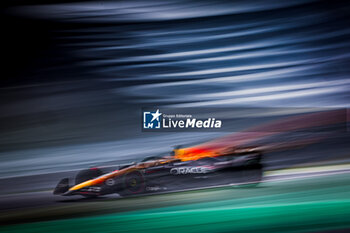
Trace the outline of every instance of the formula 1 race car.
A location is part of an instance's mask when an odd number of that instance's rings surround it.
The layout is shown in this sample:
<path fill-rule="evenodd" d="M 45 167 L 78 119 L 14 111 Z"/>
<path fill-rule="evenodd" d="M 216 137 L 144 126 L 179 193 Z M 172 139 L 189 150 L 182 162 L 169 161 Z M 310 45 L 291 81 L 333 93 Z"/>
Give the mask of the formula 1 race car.
<path fill-rule="evenodd" d="M 70 195 L 82 195 L 88 197 L 94 197 L 109 194 L 116 193 L 122 196 L 135 195 L 147 193 L 158 192 L 172 191 L 223 185 L 233 185 L 246 184 L 255 185 L 261 182 L 263 175 L 261 161 L 262 153 L 255 148 L 231 148 L 215 152 L 202 150 L 195 148 L 174 149 L 169 155 L 161 156 L 148 157 L 138 163 L 134 163 L 113 167 L 95 167 L 80 171 L 75 178 L 75 184 L 71 186 L 68 178 L 62 179 L 56 187 L 53 193 L 57 195 L 69 196 Z"/>

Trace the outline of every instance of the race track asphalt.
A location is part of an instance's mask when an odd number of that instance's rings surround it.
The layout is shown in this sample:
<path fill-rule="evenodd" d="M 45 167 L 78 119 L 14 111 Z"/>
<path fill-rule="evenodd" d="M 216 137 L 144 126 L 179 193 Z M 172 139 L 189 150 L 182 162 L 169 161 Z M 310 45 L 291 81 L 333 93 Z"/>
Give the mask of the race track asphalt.
<path fill-rule="evenodd" d="M 43 205 L 38 207 L 28 206 L 9 208 L 1 213 L 0 219 L 2 223 L 1 232 L 184 232 L 308 232 L 336 230 L 347 231 L 350 227 L 350 170 L 343 167 L 322 169 L 322 167 L 308 172 L 301 170 L 289 170 L 268 174 L 264 182 L 257 187 L 219 187 L 188 191 L 128 198 L 119 198 L 115 195 L 109 197 L 94 199 L 84 199 L 77 197 L 70 198 L 65 200 L 61 197 L 50 198 L 50 203 L 45 203 L 49 192 L 31 193 L 26 194 L 29 201 L 34 195 L 37 201 L 43 200 Z M 2 204 L 6 199 L 2 198 Z M 12 203 L 14 199 L 8 199 Z"/>

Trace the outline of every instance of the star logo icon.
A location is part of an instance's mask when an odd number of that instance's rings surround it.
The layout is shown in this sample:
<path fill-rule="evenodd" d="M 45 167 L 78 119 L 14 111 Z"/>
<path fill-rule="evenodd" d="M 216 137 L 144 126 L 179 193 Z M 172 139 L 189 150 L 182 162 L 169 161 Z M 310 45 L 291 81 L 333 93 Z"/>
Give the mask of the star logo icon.
<path fill-rule="evenodd" d="M 162 113 L 159 112 L 159 109 L 156 110 L 158 111 L 144 111 L 143 114 L 143 129 L 160 129 L 161 127 L 161 123 Z"/>
<path fill-rule="evenodd" d="M 159 109 L 156 109 L 158 110 L 154 113 L 151 113 L 152 117 L 153 115 L 151 122 L 153 122 L 155 120 L 159 121 L 159 116 L 163 115 L 161 114 L 163 113 L 159 113 Z"/>

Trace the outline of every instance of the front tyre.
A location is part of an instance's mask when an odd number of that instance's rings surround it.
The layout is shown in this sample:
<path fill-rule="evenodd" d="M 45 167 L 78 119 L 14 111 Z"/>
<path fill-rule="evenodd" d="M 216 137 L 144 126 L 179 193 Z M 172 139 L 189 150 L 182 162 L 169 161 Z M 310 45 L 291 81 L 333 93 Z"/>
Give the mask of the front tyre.
<path fill-rule="evenodd" d="M 145 192 L 146 188 L 146 184 L 145 179 L 143 175 L 140 171 L 132 171 L 127 173 L 123 176 L 122 185 L 122 189 L 117 193 L 121 196 L 127 196 L 141 194 Z"/>
<path fill-rule="evenodd" d="M 82 170 L 76 175 L 75 179 L 75 183 L 76 185 L 81 183 L 95 178 L 102 175 L 103 173 L 100 169 L 96 168 L 92 168 L 88 169 Z"/>
<path fill-rule="evenodd" d="M 82 170 L 76 175 L 75 179 L 75 183 L 76 185 L 84 182 L 95 178 L 102 175 L 103 173 L 100 169 L 96 168 L 92 168 L 88 169 Z M 81 195 L 87 198 L 95 198 L 96 196 L 97 195 L 87 194 L 83 194 Z"/>

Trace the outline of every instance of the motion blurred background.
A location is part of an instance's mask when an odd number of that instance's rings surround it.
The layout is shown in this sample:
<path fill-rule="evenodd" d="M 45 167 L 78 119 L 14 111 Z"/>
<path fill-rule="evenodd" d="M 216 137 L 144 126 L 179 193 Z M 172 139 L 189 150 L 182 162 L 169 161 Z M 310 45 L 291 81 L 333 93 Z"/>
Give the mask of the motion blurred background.
<path fill-rule="evenodd" d="M 307 180 L 290 184 L 282 183 L 267 184 L 260 192 L 256 190 L 216 190 L 151 197 L 148 207 L 143 205 L 144 199 L 84 201 L 78 200 L 78 204 L 51 197 L 50 191 L 62 175 L 73 175 L 80 169 L 94 165 L 137 160 L 146 156 L 171 150 L 173 145 L 201 142 L 257 125 L 256 116 L 276 117 L 337 108 L 347 110 L 350 98 L 350 28 L 349 5 L 347 1 L 323 1 L 301 0 L 276 1 L 272 0 L 212 1 L 181 0 L 75 1 L 16 0 L 2 2 L 2 73 L 0 83 L 0 215 L 6 225 L 31 221 L 39 221 L 85 215 L 95 215 L 141 209 L 152 211 L 154 220 L 164 224 L 154 223 L 137 229 L 131 228 L 132 216 L 115 224 L 122 226 L 114 228 L 108 225 L 108 232 L 149 231 L 166 229 L 200 231 L 288 231 L 282 218 L 280 223 L 267 220 L 275 213 L 282 215 L 288 211 L 298 216 L 306 209 L 311 217 L 298 225 L 298 218 L 290 231 L 350 230 L 349 212 L 335 205 L 348 206 L 350 185 L 346 173 L 350 157 L 347 127 L 320 143 L 301 148 L 268 154 L 264 158 L 266 173 L 303 167 L 308 175 L 336 169 L 346 175 L 328 177 L 317 181 Z M 220 108 L 228 110 L 221 117 L 230 119 L 233 115 L 247 120 L 238 124 L 233 121 L 228 130 L 220 132 L 178 132 L 158 133 L 141 131 L 141 108 L 155 106 L 159 108 L 204 109 Z M 209 216 L 257 216 L 245 221 L 258 221 L 257 225 L 239 225 L 236 218 L 221 224 L 222 228 L 211 229 L 200 223 L 190 223 L 181 226 L 164 220 L 170 212 L 179 214 L 175 219 L 185 216 L 181 209 L 154 210 L 159 207 L 190 204 L 199 202 L 198 206 L 187 206 L 182 210 L 212 206 L 210 211 L 192 213 L 200 219 L 205 219 Z M 62 226 L 77 225 L 45 222 L 45 226 L 32 225 L 31 229 L 23 225 L 8 225 L 3 231 L 62 231 Z M 252 205 L 254 198 L 258 198 L 259 204 L 281 209 L 244 213 L 237 210 Z M 228 209 L 215 209 L 214 201 L 219 201 Z M 320 216 L 317 207 L 330 214 Z M 250 200 L 239 201 L 239 198 L 252 196 Z M 82 205 L 81 211 L 77 213 L 75 208 Z M 106 217 L 100 217 L 98 221 L 105 221 Z M 143 213 L 138 213 L 135 222 Z"/>

